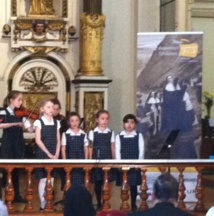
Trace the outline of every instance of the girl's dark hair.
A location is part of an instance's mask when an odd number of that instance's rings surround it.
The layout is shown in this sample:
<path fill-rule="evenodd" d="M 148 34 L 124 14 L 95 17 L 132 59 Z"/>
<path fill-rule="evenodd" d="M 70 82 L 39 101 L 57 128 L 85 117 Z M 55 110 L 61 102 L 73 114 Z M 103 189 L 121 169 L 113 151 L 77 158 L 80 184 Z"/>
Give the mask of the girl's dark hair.
<path fill-rule="evenodd" d="M 108 114 L 109 116 L 109 112 L 106 110 L 100 110 L 96 113 L 96 117 L 95 115 L 96 119 L 100 117 L 101 114 Z"/>
<path fill-rule="evenodd" d="M 3 107 L 5 108 L 9 106 L 10 104 L 10 99 L 16 99 L 21 93 L 22 95 L 22 92 L 15 90 L 13 90 L 8 93 L 8 94 L 5 98 L 3 102 Z"/>
<path fill-rule="evenodd" d="M 60 101 L 56 98 L 50 100 L 52 101 L 54 105 L 58 105 L 61 110 L 61 105 Z"/>
<path fill-rule="evenodd" d="M 138 123 L 136 116 L 133 114 L 128 114 L 126 115 L 125 115 L 123 119 L 123 123 L 127 123 L 129 119 L 130 120 L 131 119 L 132 121 L 133 119 L 136 124 Z"/>
<path fill-rule="evenodd" d="M 77 116 L 81 121 L 81 119 L 80 115 L 76 112 L 69 112 L 67 116 L 67 120 L 69 123 L 70 118 L 74 116 Z"/>

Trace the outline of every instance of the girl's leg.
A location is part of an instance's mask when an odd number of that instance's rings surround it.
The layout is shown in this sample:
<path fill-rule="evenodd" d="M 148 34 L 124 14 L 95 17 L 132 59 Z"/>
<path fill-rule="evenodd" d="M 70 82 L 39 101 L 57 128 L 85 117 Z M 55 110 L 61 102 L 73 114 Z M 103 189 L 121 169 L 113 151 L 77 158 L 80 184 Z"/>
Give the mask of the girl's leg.
<path fill-rule="evenodd" d="M 98 210 L 102 208 L 101 197 L 102 199 L 102 190 L 103 180 L 99 180 L 95 182 L 95 187 L 94 185 L 95 189 L 95 193 L 97 201 L 97 208 Z"/>
<path fill-rule="evenodd" d="M 39 194 L 40 201 L 41 205 L 40 208 L 41 210 L 45 208 L 46 201 L 45 196 L 45 190 L 47 178 L 43 178 L 39 180 L 38 190 Z"/>
<path fill-rule="evenodd" d="M 132 210 L 137 210 L 136 202 L 137 192 L 137 186 L 130 186 L 131 198 L 131 206 Z"/>
<path fill-rule="evenodd" d="M 42 210 L 44 209 L 46 204 L 45 193 L 45 189 L 47 181 L 47 178 L 43 178 L 41 179 L 40 179 L 38 187 L 39 196 L 41 205 L 40 208 Z M 51 184 L 53 188 L 54 182 L 54 178 L 51 178 Z"/>

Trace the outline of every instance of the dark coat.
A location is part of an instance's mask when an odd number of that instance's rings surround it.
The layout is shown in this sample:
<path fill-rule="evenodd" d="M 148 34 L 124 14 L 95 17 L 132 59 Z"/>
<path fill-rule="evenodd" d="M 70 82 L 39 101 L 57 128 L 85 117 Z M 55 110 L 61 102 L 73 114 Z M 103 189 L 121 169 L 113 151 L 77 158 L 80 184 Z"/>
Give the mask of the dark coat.
<path fill-rule="evenodd" d="M 144 211 L 137 212 L 133 212 L 128 215 L 130 216 L 191 216 L 191 214 L 178 208 L 174 206 L 174 204 L 167 202 L 163 202 L 161 203 L 157 203 L 154 207 Z"/>
<path fill-rule="evenodd" d="M 92 202 L 92 198 L 89 192 L 86 188 L 82 186 L 75 185 L 73 186 L 67 190 L 66 194 L 64 212 L 64 216 L 95 216 L 96 214 L 95 210 L 94 210 Z"/>

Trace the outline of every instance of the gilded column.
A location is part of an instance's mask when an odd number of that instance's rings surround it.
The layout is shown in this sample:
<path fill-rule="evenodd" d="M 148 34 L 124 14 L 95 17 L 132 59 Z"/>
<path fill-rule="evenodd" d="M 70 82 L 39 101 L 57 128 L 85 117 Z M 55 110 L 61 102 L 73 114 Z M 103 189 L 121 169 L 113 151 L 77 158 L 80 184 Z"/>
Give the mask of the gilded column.
<path fill-rule="evenodd" d="M 102 0 L 84 0 L 84 11 L 82 15 L 81 16 L 81 32 L 80 55 L 80 64 L 79 75 L 84 76 L 101 76 L 103 75 L 102 64 L 102 43 L 104 31 L 105 23 L 105 17 L 102 13 Z"/>

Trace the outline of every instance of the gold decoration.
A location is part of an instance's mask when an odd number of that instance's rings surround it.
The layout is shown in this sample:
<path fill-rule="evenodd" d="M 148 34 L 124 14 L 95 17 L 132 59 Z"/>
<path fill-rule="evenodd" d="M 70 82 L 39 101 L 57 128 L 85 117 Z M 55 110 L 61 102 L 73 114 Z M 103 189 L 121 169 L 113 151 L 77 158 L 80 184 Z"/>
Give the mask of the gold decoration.
<path fill-rule="evenodd" d="M 57 94 L 56 92 L 46 93 L 33 93 L 35 92 L 31 93 L 23 92 L 23 106 L 29 110 L 33 110 L 31 109 L 35 108 L 34 110 L 35 112 L 39 112 L 39 102 L 44 99 L 46 98 L 51 99 L 57 98 Z"/>
<path fill-rule="evenodd" d="M 95 122 L 96 117 L 95 117 L 97 112 L 102 109 L 104 108 L 104 92 L 85 92 L 84 95 L 84 113 L 85 125 L 85 129 L 87 132 L 95 127 L 96 127 L 96 120 Z"/>
<path fill-rule="evenodd" d="M 93 14 L 89 14 L 83 13 L 81 16 L 81 49 L 80 70 L 80 74 L 82 75 L 97 76 L 103 75 L 102 72 L 102 59 L 101 55 L 102 51 L 102 43 L 104 31 L 105 23 L 105 16 L 103 15 Z"/>
<path fill-rule="evenodd" d="M 58 86 L 58 82 L 57 79 L 53 73 L 46 68 L 42 67 L 34 67 L 30 69 L 23 74 L 20 80 L 20 86 L 24 86 L 25 89 L 29 91 L 37 91 L 35 92 L 42 91 L 48 91 L 52 89 L 57 86 Z"/>
<path fill-rule="evenodd" d="M 74 26 L 70 26 L 68 29 L 68 32 L 70 36 L 74 36 L 76 33 L 76 28 Z"/>
<path fill-rule="evenodd" d="M 12 16 L 17 16 L 17 0 L 12 0 L 11 8 L 11 12 Z"/>
<path fill-rule="evenodd" d="M 66 22 L 62 20 L 45 20 L 39 19 L 41 20 L 19 18 L 15 22 L 14 20 L 15 27 L 13 33 L 14 31 L 14 36 L 15 44 L 18 40 L 21 41 L 27 41 L 31 40 L 37 42 L 35 43 L 39 43 L 47 41 L 63 41 L 61 42 L 65 43 L 67 39 L 66 36 Z"/>
<path fill-rule="evenodd" d="M 61 20 L 55 20 L 57 21 L 53 21 L 48 24 L 48 28 L 51 30 L 55 31 L 65 29 L 66 22 Z"/>
<path fill-rule="evenodd" d="M 78 114 L 79 112 L 79 91 L 76 91 L 75 94 L 75 110 Z"/>
<path fill-rule="evenodd" d="M 67 11 L 68 5 L 67 0 L 63 0 L 62 5 L 62 17 L 65 18 L 69 15 L 67 15 Z"/>
<path fill-rule="evenodd" d="M 22 47 L 18 48 L 20 49 L 13 49 L 13 51 L 27 50 L 28 51 L 32 53 L 48 53 L 52 51 L 60 52 L 64 53 L 67 52 L 67 49 L 64 49 L 60 47 L 55 47 L 39 46 L 34 47 L 32 46 L 24 46 Z"/>
<path fill-rule="evenodd" d="M 40 15 L 53 15 L 51 16 L 55 15 L 55 11 L 53 7 L 53 0 L 31 0 L 30 10 L 29 12 L 29 16 Z"/>
<path fill-rule="evenodd" d="M 3 26 L 3 30 L 4 34 L 8 35 L 11 31 L 11 29 L 10 25 L 6 24 Z"/>

